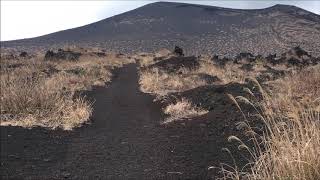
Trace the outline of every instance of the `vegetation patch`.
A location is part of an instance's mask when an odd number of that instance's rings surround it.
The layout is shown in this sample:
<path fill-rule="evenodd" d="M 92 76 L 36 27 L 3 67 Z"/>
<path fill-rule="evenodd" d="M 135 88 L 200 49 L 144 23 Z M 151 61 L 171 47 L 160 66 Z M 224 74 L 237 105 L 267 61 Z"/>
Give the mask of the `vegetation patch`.
<path fill-rule="evenodd" d="M 1 75 L 0 79 L 1 91 L 1 116 L 0 114 L 1 125 L 9 125 L 26 127 L 30 128 L 36 126 L 48 127 L 53 129 L 60 128 L 67 130 L 80 126 L 89 120 L 92 112 L 92 102 L 89 102 L 85 97 L 79 96 L 75 96 L 76 91 L 90 90 L 92 86 L 102 86 L 111 80 L 112 75 L 111 71 L 114 67 L 118 67 L 133 61 L 126 58 L 117 58 L 115 54 L 109 54 L 105 56 L 100 56 L 99 54 L 86 51 L 81 53 L 74 50 L 60 50 L 54 55 L 55 61 L 48 61 L 48 51 L 45 58 L 38 56 L 27 58 L 24 55 L 23 59 L 18 57 L 6 59 L 6 58 L 1 59 Z M 77 57 L 77 62 L 68 56 L 76 53 Z M 63 56 L 60 54 L 65 54 L 67 51 L 67 55 Z"/>
<path fill-rule="evenodd" d="M 177 120 L 186 119 L 201 115 L 208 113 L 210 111 L 204 110 L 206 109 L 199 108 L 195 106 L 189 101 L 186 99 L 182 99 L 173 104 L 170 104 L 164 108 L 164 113 L 170 116 L 170 117 L 166 119 L 163 123 L 168 123 Z"/>
<path fill-rule="evenodd" d="M 319 170 L 320 168 L 320 153 L 318 150 L 320 147 L 320 103 L 319 99 L 320 95 L 320 66 L 306 68 L 300 72 L 295 72 L 291 75 L 278 80 L 272 84 L 272 90 L 268 93 L 265 92 L 263 101 L 257 102 L 241 97 L 234 98 L 236 104 L 240 101 L 246 101 L 253 105 L 257 111 L 254 117 L 260 117 L 265 128 L 262 133 L 257 131 L 257 127 L 252 121 L 253 114 L 250 116 L 243 114 L 245 121 L 239 124 L 252 139 L 254 146 L 249 146 L 235 136 L 229 137 L 230 142 L 234 140 L 239 143 L 239 149 L 243 149 L 251 154 L 251 161 L 248 165 L 250 170 L 243 171 L 238 167 L 222 166 L 222 172 L 225 179 L 265 179 L 269 180 L 274 179 L 300 179 L 307 180 L 320 178 Z"/>

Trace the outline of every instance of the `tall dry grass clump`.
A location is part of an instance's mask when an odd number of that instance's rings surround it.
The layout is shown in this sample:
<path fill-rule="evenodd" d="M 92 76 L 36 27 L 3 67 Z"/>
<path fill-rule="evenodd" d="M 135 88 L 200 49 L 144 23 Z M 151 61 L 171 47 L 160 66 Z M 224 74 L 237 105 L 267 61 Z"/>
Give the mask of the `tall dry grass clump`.
<path fill-rule="evenodd" d="M 58 127 L 64 129 L 69 130 L 75 127 L 79 127 L 83 123 L 88 121 L 92 112 L 91 103 L 83 97 L 74 95 L 76 91 L 90 90 L 92 86 L 101 86 L 110 81 L 112 75 L 111 70 L 115 67 L 119 67 L 133 61 L 127 58 L 119 58 L 114 54 L 108 54 L 102 57 L 96 56 L 88 52 L 88 54 L 84 54 L 76 61 L 61 60 L 49 61 L 44 60 L 43 57 L 39 57 L 28 59 L 1 59 L 0 74 L 0 81 L 1 89 L 0 96 L 1 104 L 0 125 L 10 125 L 26 127 L 42 126 L 54 129 Z"/>
<path fill-rule="evenodd" d="M 191 118 L 193 117 L 202 115 L 208 113 L 208 111 L 207 110 L 196 107 L 188 100 L 183 98 L 183 99 L 180 100 L 173 104 L 171 104 L 165 107 L 164 112 L 166 114 L 171 116 L 165 120 L 164 123 L 168 123 L 176 120 L 183 119 Z"/>
<path fill-rule="evenodd" d="M 239 168 L 229 169 L 223 166 L 224 179 L 264 179 L 268 180 L 275 179 L 290 179 L 309 180 L 320 179 L 320 86 L 320 66 L 316 66 L 292 74 L 278 81 L 273 84 L 273 89 L 269 95 L 265 94 L 262 102 L 254 104 L 260 113 L 259 114 L 265 126 L 264 133 L 259 135 L 253 132 L 254 127 L 249 123 L 250 118 L 246 117 L 247 121 L 243 123 L 247 129 L 247 132 L 251 132 L 254 142 L 254 148 L 248 148 L 241 140 L 239 148 L 244 147 L 252 154 L 252 163 L 247 165 L 252 169 L 248 172 L 233 171 Z M 237 139 L 231 136 L 230 140 Z"/>
<path fill-rule="evenodd" d="M 191 75 L 186 75 L 186 73 L 182 74 L 168 73 L 160 71 L 156 68 L 146 70 L 140 73 L 140 77 L 139 82 L 142 91 L 148 93 L 154 93 L 158 95 L 165 95 L 172 92 L 176 92 L 183 91 L 195 88 L 201 86 L 208 84 L 205 81 L 195 74 Z"/>
<path fill-rule="evenodd" d="M 200 68 L 195 70 L 193 73 L 202 73 L 210 75 L 219 77 L 222 81 L 222 82 L 226 84 L 231 82 L 235 82 L 244 83 L 247 76 L 248 77 L 257 77 L 260 73 L 261 70 L 265 70 L 265 68 L 260 64 L 256 64 L 253 71 L 248 71 L 241 69 L 241 64 L 229 63 L 227 63 L 222 67 L 213 63 L 212 61 L 207 59 L 203 59 L 200 63 Z"/>
<path fill-rule="evenodd" d="M 5 73 L 1 73 L 1 78 L 0 82 L 1 88 L 1 125 L 5 125 L 7 124 L 26 127 L 40 126 L 44 127 L 55 128 L 59 127 L 68 130 L 78 126 L 89 119 L 91 112 L 91 104 L 81 97 L 73 98 L 73 93 L 67 91 L 63 87 L 62 81 L 53 81 L 47 80 L 47 78 L 37 72 L 32 70 L 35 67 L 24 67 L 14 71 Z"/>

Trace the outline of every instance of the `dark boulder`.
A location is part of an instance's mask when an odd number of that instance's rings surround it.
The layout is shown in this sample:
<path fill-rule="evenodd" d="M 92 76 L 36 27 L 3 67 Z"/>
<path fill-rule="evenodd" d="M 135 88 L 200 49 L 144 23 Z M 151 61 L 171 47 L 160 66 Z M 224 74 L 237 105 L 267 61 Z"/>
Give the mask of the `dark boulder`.
<path fill-rule="evenodd" d="M 305 63 L 302 61 L 303 60 L 298 58 L 292 57 L 291 57 L 288 59 L 287 60 L 288 65 L 297 66 L 302 65 Z"/>
<path fill-rule="evenodd" d="M 250 62 L 254 62 L 256 59 L 256 58 L 253 54 L 246 52 L 242 53 L 239 53 L 241 54 L 237 55 L 234 61 L 236 63 Z"/>
<path fill-rule="evenodd" d="M 62 50 L 64 49 L 60 49 L 56 52 L 49 50 L 46 52 L 45 56 L 45 60 L 49 61 L 64 60 L 77 61 L 81 55 L 81 53 L 71 51 L 67 50 L 69 51 Z"/>
<path fill-rule="evenodd" d="M 312 56 L 307 52 L 301 48 L 302 47 L 297 46 L 282 54 L 281 57 L 282 61 L 284 61 L 290 66 L 304 66 L 312 64 Z"/>
<path fill-rule="evenodd" d="M 106 53 L 104 52 L 94 52 L 93 54 L 99 57 L 105 57 L 106 55 Z"/>
<path fill-rule="evenodd" d="M 219 61 L 219 56 L 218 55 L 214 55 L 211 59 L 214 63 L 215 62 Z"/>
<path fill-rule="evenodd" d="M 265 65 L 266 70 L 260 72 L 262 73 L 257 77 L 257 80 L 261 83 L 268 81 L 270 81 L 278 79 L 285 76 L 286 72 L 287 71 L 281 70 L 277 70 L 267 65 Z"/>
<path fill-rule="evenodd" d="M 314 56 L 311 60 L 312 64 L 315 65 L 320 64 L 320 57 L 314 58 Z"/>
<path fill-rule="evenodd" d="M 220 110 L 229 111 L 234 104 L 230 98 L 229 98 L 228 94 L 232 94 L 234 97 L 241 96 L 247 97 L 248 93 L 244 91 L 244 88 L 249 87 L 245 84 L 233 83 L 228 84 L 215 84 L 198 87 L 193 89 L 182 92 L 173 93 L 169 94 L 166 98 L 162 103 L 165 105 L 173 103 L 178 100 L 184 98 L 190 100 L 195 106 L 203 108 L 210 111 L 215 110 Z M 245 106 L 241 106 L 241 108 L 246 108 Z"/>
<path fill-rule="evenodd" d="M 48 50 L 45 55 L 45 60 L 50 60 L 54 59 L 55 55 L 55 53 L 53 51 L 49 50 Z"/>
<path fill-rule="evenodd" d="M 278 56 L 276 54 L 270 54 L 265 58 L 267 61 L 271 61 L 273 60 Z"/>
<path fill-rule="evenodd" d="M 218 65 L 219 66 L 223 67 L 229 62 L 233 61 L 233 60 L 226 57 L 221 58 L 220 59 L 218 55 L 214 55 L 211 59 L 213 62 L 214 63 Z"/>
<path fill-rule="evenodd" d="M 116 56 L 116 58 L 124 58 L 125 56 L 125 54 L 121 53 L 117 53 Z M 142 55 L 142 57 L 143 57 L 143 56 Z"/>
<path fill-rule="evenodd" d="M 179 56 L 184 56 L 183 49 L 177 46 L 175 46 L 174 50 L 174 54 L 175 54 Z"/>
<path fill-rule="evenodd" d="M 276 54 L 275 54 L 270 54 L 265 58 L 267 62 L 273 64 L 271 65 L 276 65 L 282 63 L 282 62 L 279 58 L 278 59 Z"/>
<path fill-rule="evenodd" d="M 24 51 L 20 53 L 19 56 L 20 57 L 24 58 L 28 57 L 28 53 Z"/>
<path fill-rule="evenodd" d="M 285 54 L 291 56 L 296 56 L 300 58 L 303 56 L 311 57 L 311 55 L 307 54 L 309 53 L 304 50 L 299 46 L 298 46 L 296 47 L 295 47 L 289 50 L 289 51 Z"/>
<path fill-rule="evenodd" d="M 165 71 L 171 73 L 177 73 L 180 69 L 184 68 L 188 70 L 191 70 L 196 69 L 200 67 L 200 65 L 197 58 L 195 56 L 192 56 L 188 57 L 170 57 L 169 59 L 163 60 L 152 65 L 148 67 L 151 68 L 157 68 L 163 71 Z"/>
<path fill-rule="evenodd" d="M 166 58 L 162 56 L 160 57 L 154 57 L 153 61 L 154 60 L 156 62 L 160 61 L 165 59 Z"/>
<path fill-rule="evenodd" d="M 255 66 L 252 64 L 244 64 L 239 68 L 245 71 L 252 71 L 255 69 L 253 67 Z"/>
<path fill-rule="evenodd" d="M 204 73 L 201 73 L 197 74 L 199 78 L 203 80 L 207 83 L 210 84 L 218 82 L 222 82 L 222 80 L 216 76 L 212 76 Z"/>

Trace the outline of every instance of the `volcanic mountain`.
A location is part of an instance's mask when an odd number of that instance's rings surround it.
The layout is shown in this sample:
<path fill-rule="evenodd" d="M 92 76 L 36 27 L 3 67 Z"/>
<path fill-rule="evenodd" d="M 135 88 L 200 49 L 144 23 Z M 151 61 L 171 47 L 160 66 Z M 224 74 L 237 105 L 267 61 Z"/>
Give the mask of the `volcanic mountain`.
<path fill-rule="evenodd" d="M 134 10 L 99 21 L 91 24 L 46 35 L 34 38 L 13 41 L 1 42 L 1 47 L 21 47 L 25 48 L 40 47 L 53 48 L 68 44 L 72 44 L 84 46 L 96 46 L 120 52 L 156 51 L 161 48 L 172 48 L 175 44 L 185 49 L 187 54 L 209 54 L 232 55 L 245 51 L 252 52 L 258 54 L 279 53 L 291 47 L 300 46 L 313 54 L 320 55 L 320 16 L 297 7 L 286 5 L 277 5 L 263 9 L 252 9 L 248 10 L 224 8 L 218 7 L 182 3 L 164 2 L 156 2 L 141 7 Z"/>

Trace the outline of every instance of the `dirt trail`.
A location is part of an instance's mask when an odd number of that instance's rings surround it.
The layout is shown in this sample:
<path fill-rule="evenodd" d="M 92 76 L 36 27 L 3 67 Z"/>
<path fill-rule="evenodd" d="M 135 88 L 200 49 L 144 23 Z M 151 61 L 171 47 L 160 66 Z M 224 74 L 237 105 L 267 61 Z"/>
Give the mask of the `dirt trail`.
<path fill-rule="evenodd" d="M 159 125 L 162 117 L 160 106 L 153 102 L 153 97 L 139 91 L 138 76 L 136 64 L 130 64 L 116 71 L 113 81 L 107 88 L 99 87 L 87 93 L 88 98 L 95 100 L 92 120 L 91 124 L 82 127 L 70 132 L 58 130 L 50 131 L 43 128 L 34 128 L 30 130 L 17 127 L 1 127 L 1 179 L 208 179 L 217 172 L 206 170 L 210 166 L 218 166 L 220 162 L 230 162 L 229 156 L 220 150 L 227 146 L 226 139 L 228 135 L 229 123 L 234 121 L 237 116 L 228 116 L 228 120 L 223 112 L 212 112 L 207 115 L 189 122 L 174 124 L 166 127 Z"/>

